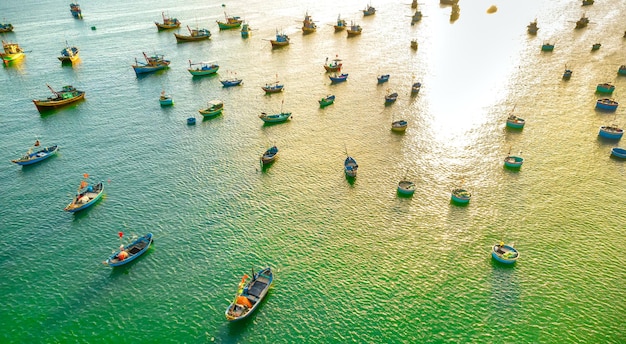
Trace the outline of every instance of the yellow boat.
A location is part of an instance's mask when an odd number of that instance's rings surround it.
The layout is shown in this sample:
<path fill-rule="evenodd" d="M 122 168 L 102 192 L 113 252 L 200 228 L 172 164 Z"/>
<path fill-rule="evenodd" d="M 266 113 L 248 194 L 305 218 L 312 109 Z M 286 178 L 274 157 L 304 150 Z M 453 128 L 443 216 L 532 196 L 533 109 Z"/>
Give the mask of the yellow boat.
<path fill-rule="evenodd" d="M 19 45 L 18 43 L 4 42 L 6 41 L 2 40 L 2 44 L 4 51 L 3 53 L 0 53 L 0 56 L 4 62 L 4 63 L 8 63 L 13 61 L 17 61 L 25 56 L 23 49 Z"/>

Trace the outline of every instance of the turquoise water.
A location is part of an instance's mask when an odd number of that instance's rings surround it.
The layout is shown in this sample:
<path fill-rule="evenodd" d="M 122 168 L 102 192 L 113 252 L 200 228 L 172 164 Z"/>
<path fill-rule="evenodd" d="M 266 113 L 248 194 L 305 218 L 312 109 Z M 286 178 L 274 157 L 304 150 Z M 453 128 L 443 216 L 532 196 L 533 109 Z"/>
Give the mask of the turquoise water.
<path fill-rule="evenodd" d="M 625 2 L 600 2 L 583 8 L 578 1 L 461 1 L 459 19 L 450 21 L 451 8 L 429 0 L 419 6 L 425 18 L 410 27 L 411 3 L 372 2 L 379 12 L 363 19 L 365 3 L 235 1 L 226 3 L 155 1 L 82 3 L 83 21 L 72 18 L 68 3 L 30 0 L 0 4 L 3 21 L 12 22 L 16 31 L 1 38 L 18 42 L 28 53 L 23 62 L 1 68 L 0 139 L 4 148 L 0 154 L 0 296 L 0 342 L 167 342 L 178 343 L 479 342 L 626 343 L 624 283 L 626 278 L 623 235 L 626 164 L 609 157 L 610 148 L 622 143 L 597 139 L 598 126 L 625 122 L 621 106 L 615 114 L 595 111 L 595 84 L 610 81 L 616 85 L 615 100 L 625 102 L 626 77 L 617 77 L 617 67 L 626 64 L 624 30 Z M 243 274 L 268 265 L 276 270 L 276 280 L 264 303 L 248 321 L 230 324 L 223 315 Z M 128 237 L 153 232 L 156 241 L 148 253 L 127 267 L 115 270 L 100 264 L 119 245 L 118 230 Z M 74 215 L 62 211 L 84 174 L 105 182 L 105 197 L 92 208 Z M 46 82 L 56 89 L 68 83 L 86 92 L 86 100 L 42 117 L 30 100 L 49 96 Z M 157 32 L 155 25 L 163 10 L 190 26 L 211 29 L 211 41 L 177 44 L 172 31 Z M 45 145 L 60 144 L 60 155 L 23 169 L 8 162 L 24 153 L 37 137 Z M 130 65 L 143 53 L 161 53 L 172 62 L 169 70 L 137 79 Z M 493 264 L 490 247 L 501 240 L 515 244 L 522 256 L 513 268 Z M 218 31 L 215 20 L 222 20 L 224 11 L 247 19 L 255 31 L 244 41 L 238 31 Z M 186 70 L 189 61 L 215 60 L 221 65 L 218 77 L 193 78 Z M 322 63 L 336 55 L 343 59 L 348 82 L 331 85 Z M 338 14 L 363 26 L 362 36 L 349 38 L 331 28 Z M 196 111 L 213 98 L 225 101 L 224 115 L 204 122 Z M 56 57 L 67 42 L 80 48 L 81 61 L 73 66 L 61 66 Z M 450 204 L 450 189 L 461 185 L 474 194 L 468 207 Z M 292 111 L 292 121 L 265 127 L 258 114 Z M 269 169 L 261 170 L 258 157 L 274 143 L 280 148 L 279 158 Z M 359 175 L 352 184 L 342 173 L 346 151 L 359 162 Z M 412 199 L 396 196 L 397 181 L 405 177 L 418 185 Z M 519 172 L 503 169 L 503 160 L 509 151 L 527 159 Z M 528 121 L 522 132 L 505 130 L 505 119 L 511 111 Z M 291 46 L 273 51 L 269 43 L 278 28 L 292 38 Z M 300 27 L 306 11 L 317 21 L 318 32 L 303 36 Z M 286 86 L 282 94 L 265 95 L 260 87 L 278 78 Z M 243 87 L 222 88 L 218 79 L 235 73 L 244 79 Z M 163 88 L 174 97 L 175 106 L 161 109 L 157 99 Z M 405 134 L 393 134 L 390 122 L 403 118 L 410 123 Z M 336 103 L 320 110 L 316 100 L 328 94 L 336 94 Z M 574 31 L 574 22 L 584 13 L 592 20 L 588 28 Z M 536 18 L 540 29 L 537 36 L 526 35 L 526 25 Z M 396 104 L 383 106 L 387 91 L 400 93 Z M 409 96 L 413 81 L 424 84 L 419 96 Z M 556 43 L 553 53 L 540 52 L 542 42 Z M 390 82 L 377 86 L 376 75 L 390 73 Z M 566 65 L 574 71 L 570 81 L 560 79 Z M 199 118 L 197 126 L 185 125 L 190 115 Z M 412 38 L 420 42 L 417 52 L 409 48 Z M 496 14 L 485 13 L 491 4 L 499 6 Z M 603 43 L 599 51 L 590 52 L 595 42 Z"/>

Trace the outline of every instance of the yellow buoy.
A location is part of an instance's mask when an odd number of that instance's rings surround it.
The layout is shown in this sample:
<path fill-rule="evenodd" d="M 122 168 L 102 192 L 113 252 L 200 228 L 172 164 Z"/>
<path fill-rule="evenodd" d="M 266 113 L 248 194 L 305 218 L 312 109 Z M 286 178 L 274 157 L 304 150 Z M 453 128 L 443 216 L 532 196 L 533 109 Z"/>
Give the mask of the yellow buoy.
<path fill-rule="evenodd" d="M 497 7 L 495 5 L 491 5 L 487 10 L 487 13 L 491 14 L 497 12 Z"/>

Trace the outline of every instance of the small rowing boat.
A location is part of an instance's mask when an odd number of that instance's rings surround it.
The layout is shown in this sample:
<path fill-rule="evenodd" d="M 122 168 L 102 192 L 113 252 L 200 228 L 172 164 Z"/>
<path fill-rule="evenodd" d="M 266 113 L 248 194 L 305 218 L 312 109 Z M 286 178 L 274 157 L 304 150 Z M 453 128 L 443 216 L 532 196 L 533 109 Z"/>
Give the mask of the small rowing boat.
<path fill-rule="evenodd" d="M 347 73 L 343 73 L 339 75 L 338 75 L 335 73 L 334 75 L 330 76 L 329 77 L 332 83 L 338 83 L 343 82 L 347 80 L 348 75 Z"/>
<path fill-rule="evenodd" d="M 456 188 L 452 190 L 451 194 L 451 198 L 452 202 L 460 204 L 467 204 L 469 203 L 471 198 L 471 194 L 468 190 L 461 188 Z"/>
<path fill-rule="evenodd" d="M 492 249 L 492 258 L 497 261 L 504 264 L 514 264 L 518 260 L 519 256 L 519 252 L 514 248 L 512 244 L 507 245 L 502 242 L 498 243 L 500 244 L 495 244 Z"/>
<path fill-rule="evenodd" d="M 392 122 L 391 129 L 392 131 L 397 132 L 405 132 L 408 126 L 408 122 L 405 120 L 400 120 Z"/>
<path fill-rule="evenodd" d="M 135 58 L 135 65 L 132 65 L 134 71 L 135 71 L 136 75 L 155 72 L 161 70 L 168 68 L 170 61 L 164 59 L 164 55 L 160 54 L 156 54 L 152 56 L 147 56 L 143 51 L 143 55 L 146 61 L 145 63 L 139 62 Z"/>
<path fill-rule="evenodd" d="M 322 98 L 318 101 L 320 105 L 321 108 L 323 108 L 329 105 L 334 103 L 335 99 L 335 95 L 327 95 L 327 96 Z"/>
<path fill-rule="evenodd" d="M 266 295 L 273 281 L 273 273 L 270 267 L 268 267 L 253 274 L 252 279 L 248 281 L 249 276 L 244 274 L 244 275 L 239 284 L 237 292 L 234 299 L 228 307 L 225 312 L 226 319 L 229 321 L 238 321 L 246 318 L 256 310 Z"/>
<path fill-rule="evenodd" d="M 416 186 L 414 182 L 405 180 L 401 180 L 398 184 L 397 190 L 398 194 L 405 196 L 411 196 L 415 193 Z"/>
<path fill-rule="evenodd" d="M 82 180 L 79 186 L 77 193 L 72 200 L 64 209 L 65 211 L 72 212 L 77 212 L 91 206 L 92 205 L 101 198 L 104 190 L 102 181 L 95 185 L 90 185 L 86 180 Z M 88 174 L 84 174 L 85 178 L 88 178 Z"/>
<path fill-rule="evenodd" d="M 347 177 L 352 178 L 356 178 L 358 169 L 358 165 L 356 161 L 353 157 L 349 156 L 347 156 L 344 162 L 344 171 Z"/>
<path fill-rule="evenodd" d="M 276 160 L 278 151 L 278 148 L 274 145 L 266 150 L 261 157 L 260 160 L 263 166 L 268 165 L 272 163 Z"/>
<path fill-rule="evenodd" d="M 166 94 L 164 90 L 163 90 L 160 95 L 159 100 L 160 105 L 163 106 L 170 106 L 174 104 L 173 102 L 173 98 L 169 95 Z"/>
<path fill-rule="evenodd" d="M 601 98 L 603 99 L 598 99 L 596 103 L 596 108 L 603 110 L 610 111 L 616 111 L 617 108 L 619 103 L 616 101 L 612 99 L 608 98 Z"/>
<path fill-rule="evenodd" d="M 199 110 L 199 113 L 203 115 L 205 119 L 206 118 L 212 118 L 222 114 L 224 108 L 224 104 L 222 101 L 218 100 L 212 100 L 208 102 L 208 104 L 207 108 Z"/>
<path fill-rule="evenodd" d="M 129 263 L 146 252 L 149 248 L 153 241 L 153 233 L 148 233 L 143 236 L 136 239 L 127 245 L 121 245 L 119 250 L 113 253 L 103 264 L 113 267 L 124 265 Z M 117 234 L 122 238 L 123 234 L 121 231 Z"/>
<path fill-rule="evenodd" d="M 35 148 L 40 146 L 40 141 L 37 139 L 33 146 L 28 150 L 26 154 L 18 159 L 12 160 L 10 161 L 16 164 L 22 166 L 34 164 L 46 159 L 54 155 L 58 152 L 59 147 L 56 145 L 51 146 L 42 148 L 34 152 L 33 151 Z"/>
<path fill-rule="evenodd" d="M 214 74 L 219 70 L 219 65 L 213 62 L 203 62 L 193 63 L 189 59 L 189 67 L 187 70 L 194 76 L 204 76 Z"/>
<path fill-rule="evenodd" d="M 264 112 L 262 112 L 260 116 L 258 117 L 266 123 L 279 123 L 287 121 L 291 116 L 293 114 L 290 112 L 282 112 L 278 114 L 268 114 Z"/>

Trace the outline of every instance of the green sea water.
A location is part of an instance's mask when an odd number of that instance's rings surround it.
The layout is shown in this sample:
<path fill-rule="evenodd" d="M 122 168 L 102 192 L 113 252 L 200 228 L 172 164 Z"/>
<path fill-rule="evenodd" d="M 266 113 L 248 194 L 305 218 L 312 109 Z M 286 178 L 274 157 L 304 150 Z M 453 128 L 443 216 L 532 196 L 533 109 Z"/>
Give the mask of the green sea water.
<path fill-rule="evenodd" d="M 610 149 L 623 143 L 597 139 L 599 125 L 626 125 L 622 105 L 613 113 L 595 111 L 595 84 L 611 81 L 617 87 L 612 97 L 625 104 L 626 77 L 617 75 L 618 66 L 626 63 L 625 2 L 604 0 L 582 8 L 580 1 L 461 1 L 458 19 L 451 16 L 452 8 L 431 0 L 418 4 L 425 17 L 412 27 L 410 2 L 373 1 L 377 14 L 363 18 L 366 2 L 290 1 L 135 1 L 81 2 L 84 20 L 72 18 L 68 2 L 27 0 L 20 2 L 0 2 L 0 19 L 13 24 L 16 32 L 0 35 L 3 40 L 18 42 L 28 53 L 24 61 L 0 68 L 0 121 L 0 299 L 0 343 L 210 343 L 509 343 L 626 343 L 626 312 L 624 234 L 625 162 L 610 157 Z M 275 281 L 265 301 L 249 320 L 229 324 L 223 315 L 243 274 L 267 266 L 275 269 Z M 156 240 L 148 252 L 127 267 L 112 269 L 101 264 L 120 244 L 119 231 L 127 238 L 152 232 Z M 73 215 L 63 211 L 85 172 L 105 185 L 105 197 L 90 209 Z M 31 100 L 49 96 L 46 83 L 58 90 L 67 83 L 87 92 L 85 100 L 47 115 L 40 116 Z M 172 31 L 156 32 L 163 11 L 190 26 L 211 29 L 211 41 L 177 44 Z M 60 155 L 28 168 L 10 164 L 38 139 L 45 145 L 60 144 Z M 137 78 L 130 66 L 143 52 L 164 54 L 172 62 L 168 70 Z M 491 245 L 500 241 L 514 244 L 522 256 L 513 268 L 496 264 L 490 258 Z M 219 31 L 216 23 L 225 13 L 244 17 L 255 31 L 244 40 L 238 31 Z M 216 61 L 221 68 L 215 77 L 194 78 L 186 71 L 189 61 Z M 349 81 L 331 86 L 323 61 L 340 57 Z M 331 28 L 338 16 L 363 26 L 363 35 L 349 38 Z M 197 111 L 214 99 L 225 101 L 224 115 L 203 122 Z M 66 42 L 80 48 L 80 62 L 63 67 L 56 58 Z M 293 112 L 290 122 L 266 127 L 258 117 L 259 113 Z M 450 204 L 450 190 L 462 185 L 474 195 L 468 207 Z M 258 157 L 274 143 L 280 148 L 278 161 L 262 170 Z M 346 180 L 342 165 L 347 153 L 359 162 L 358 178 Z M 397 181 L 406 178 L 418 185 L 412 199 L 396 195 Z M 503 168 L 503 158 L 510 152 L 526 158 L 519 172 Z M 504 121 L 510 112 L 527 120 L 523 131 L 506 130 Z M 278 29 L 291 36 L 291 46 L 272 50 L 270 43 Z M 265 95 L 260 87 L 277 79 L 286 86 L 281 94 Z M 302 20 L 307 12 L 319 26 L 316 33 L 302 35 Z M 242 87 L 223 88 L 218 80 L 235 74 L 244 80 Z M 391 122 L 402 118 L 410 122 L 404 135 L 391 132 Z M 163 89 L 174 97 L 175 106 L 162 108 L 157 99 Z M 337 102 L 321 110 L 316 100 L 335 93 Z M 574 22 L 584 14 L 592 21 L 586 29 L 574 30 Z M 526 34 L 526 25 L 537 18 L 540 30 L 536 36 Z M 398 101 L 385 107 L 384 95 L 398 91 Z M 551 54 L 539 51 L 544 41 L 556 44 Z M 424 85 L 417 96 L 409 95 L 413 81 Z M 391 74 L 389 82 L 378 86 L 376 75 Z M 569 82 L 560 78 L 566 66 L 574 71 Z M 185 124 L 190 115 L 199 119 L 195 127 Z M 420 43 L 417 52 L 409 48 L 412 38 Z M 487 14 L 490 5 L 497 5 L 497 13 Z M 599 42 L 603 46 L 593 53 L 590 46 Z"/>

